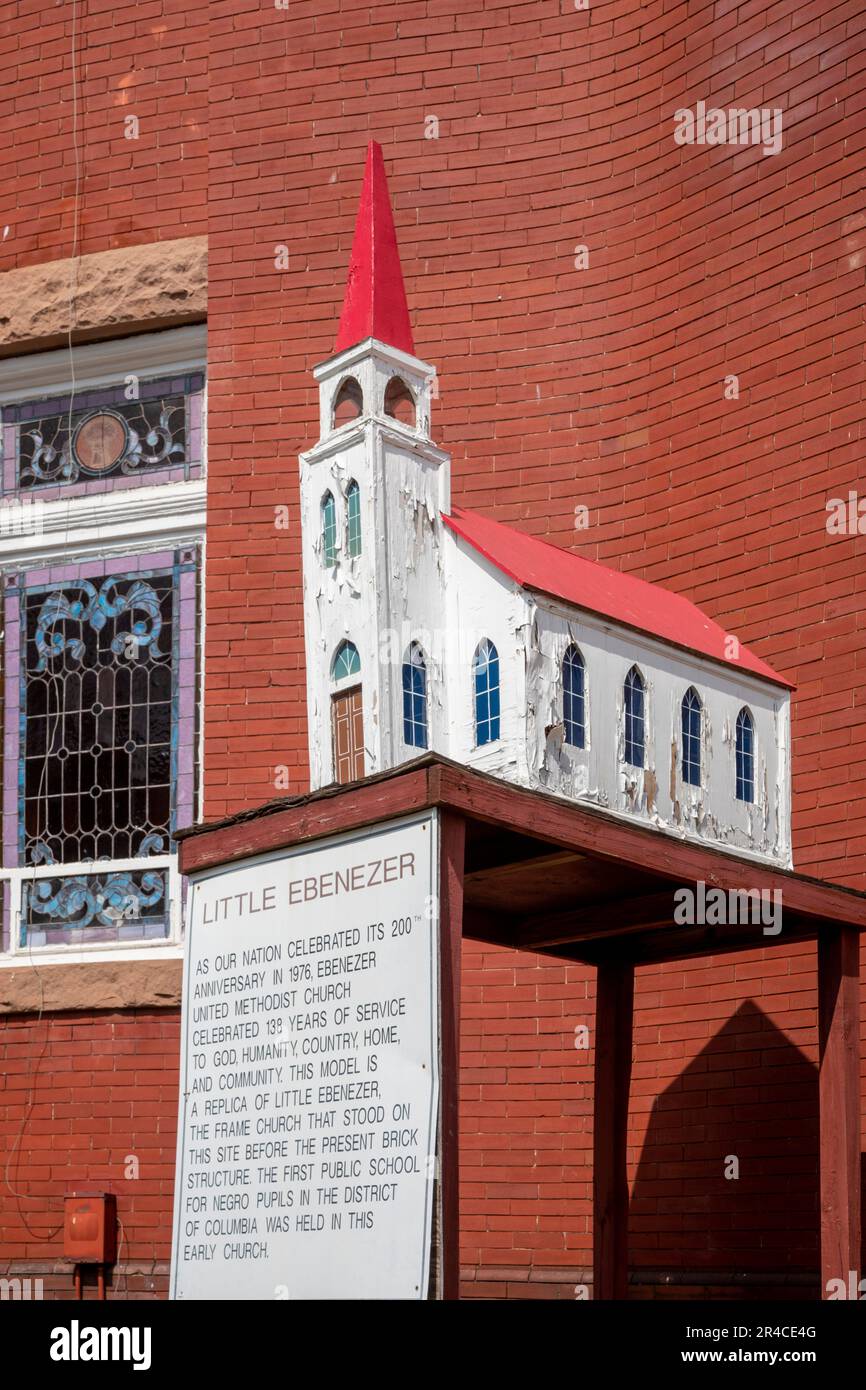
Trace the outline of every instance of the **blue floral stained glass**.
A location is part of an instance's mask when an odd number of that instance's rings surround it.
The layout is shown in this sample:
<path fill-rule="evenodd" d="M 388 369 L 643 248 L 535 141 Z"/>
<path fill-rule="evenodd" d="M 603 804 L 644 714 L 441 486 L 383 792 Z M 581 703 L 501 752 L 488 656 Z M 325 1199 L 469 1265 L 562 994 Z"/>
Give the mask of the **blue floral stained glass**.
<path fill-rule="evenodd" d="M 412 643 L 404 660 L 402 670 L 404 742 L 410 746 L 424 749 L 428 747 L 427 694 L 427 673 L 423 653 L 418 643 Z"/>
<path fill-rule="evenodd" d="M 169 929 L 168 866 L 146 864 L 149 856 L 170 854 L 174 829 L 191 821 L 194 783 L 196 628 L 196 552 L 192 550 L 151 558 L 169 562 L 149 570 L 146 556 L 127 569 L 92 564 L 63 567 L 49 582 L 33 582 L 32 576 L 7 580 L 6 601 L 15 603 L 20 614 L 18 753 L 17 862 L 35 869 L 22 888 L 21 944 L 39 945 L 164 937 Z M 66 863 L 76 867 L 69 875 L 44 872 Z M 112 861 L 142 860 L 142 867 L 112 866 Z M 81 868 L 93 860 L 93 873 Z"/>
<path fill-rule="evenodd" d="M 498 740 L 500 736 L 500 689 L 498 653 L 493 643 L 486 639 L 477 648 L 473 664 L 475 696 L 475 717 L 476 747 Z"/>
<path fill-rule="evenodd" d="M 171 479 L 192 477 L 201 458 L 201 396 L 205 377 L 199 372 L 172 378 L 135 382 L 77 392 L 74 397 L 65 396 L 3 406 L 3 425 L 14 428 L 13 474 L 4 469 L 4 491 L 66 490 L 106 480 L 137 477 L 157 471 L 169 470 Z"/>
<path fill-rule="evenodd" d="M 129 871 L 103 874 L 45 878 L 23 883 L 21 944 L 68 944 L 90 940 L 138 940 L 167 935 L 168 869 L 160 868 L 141 872 Z"/>

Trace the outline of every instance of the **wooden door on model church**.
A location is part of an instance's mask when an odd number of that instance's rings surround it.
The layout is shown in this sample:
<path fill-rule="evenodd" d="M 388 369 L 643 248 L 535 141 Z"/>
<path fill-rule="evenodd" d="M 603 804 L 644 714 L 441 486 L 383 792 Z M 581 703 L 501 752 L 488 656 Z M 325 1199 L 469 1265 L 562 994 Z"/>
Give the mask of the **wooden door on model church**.
<path fill-rule="evenodd" d="M 335 781 L 342 784 L 365 777 L 362 699 L 362 691 L 360 685 L 332 695 L 332 732 Z"/>

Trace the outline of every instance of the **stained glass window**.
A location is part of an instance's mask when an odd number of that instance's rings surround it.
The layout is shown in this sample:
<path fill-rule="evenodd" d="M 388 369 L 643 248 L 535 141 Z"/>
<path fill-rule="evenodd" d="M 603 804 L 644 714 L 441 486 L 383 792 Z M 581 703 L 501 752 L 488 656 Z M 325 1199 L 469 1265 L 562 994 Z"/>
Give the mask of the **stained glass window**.
<path fill-rule="evenodd" d="M 353 480 L 349 483 L 346 494 L 348 531 L 347 542 L 348 556 L 353 557 L 361 554 L 362 547 L 360 489 L 358 483 Z"/>
<path fill-rule="evenodd" d="M 78 390 L 74 396 L 56 396 L 2 407 L 3 493 L 36 493 L 45 498 L 132 484 L 143 479 L 158 482 L 180 481 L 200 475 L 202 455 L 202 397 L 204 377 L 201 371 L 153 380 L 128 379 L 127 384 Z"/>
<path fill-rule="evenodd" d="M 417 642 L 413 642 L 405 656 L 402 669 L 404 742 L 409 746 L 424 749 L 428 747 L 427 701 L 427 670 L 422 650 Z"/>
<path fill-rule="evenodd" d="M 334 657 L 332 669 L 332 675 L 335 682 L 347 677 L 359 674 L 361 669 L 360 657 L 356 646 L 348 640 L 344 640 L 339 644 Z"/>
<path fill-rule="evenodd" d="M 197 554 L 192 548 L 146 556 L 56 566 L 6 577 L 6 771 L 4 785 L 4 863 L 33 869 L 22 883 L 20 945 L 36 946 L 167 937 L 170 923 L 169 864 L 174 830 L 193 821 L 195 788 Z"/>
<path fill-rule="evenodd" d="M 157 869 L 42 878 L 23 882 L 20 944 L 32 946 L 142 940 L 168 936 L 169 906 L 169 871 L 165 867 Z"/>
<path fill-rule="evenodd" d="M 626 764 L 643 769 L 645 758 L 645 689 L 642 677 L 635 665 L 627 674 L 624 684 L 625 744 L 624 751 Z"/>
<path fill-rule="evenodd" d="M 576 645 L 570 644 L 565 653 L 562 669 L 563 677 L 563 687 L 565 743 L 580 748 L 585 747 L 585 669 L 583 659 Z"/>
<path fill-rule="evenodd" d="M 477 648 L 473 663 L 475 698 L 475 717 L 476 747 L 498 740 L 500 736 L 500 696 L 499 663 L 497 649 L 490 640 L 484 639 Z"/>
<path fill-rule="evenodd" d="M 753 802 L 755 798 L 754 759 L 754 722 L 750 711 L 744 707 L 737 716 L 736 731 L 736 798 L 745 802 Z"/>
<path fill-rule="evenodd" d="M 700 698 L 694 688 L 690 688 L 683 698 L 681 710 L 682 718 L 682 771 L 683 781 L 689 785 L 700 786 L 701 780 L 701 735 L 702 707 Z"/>

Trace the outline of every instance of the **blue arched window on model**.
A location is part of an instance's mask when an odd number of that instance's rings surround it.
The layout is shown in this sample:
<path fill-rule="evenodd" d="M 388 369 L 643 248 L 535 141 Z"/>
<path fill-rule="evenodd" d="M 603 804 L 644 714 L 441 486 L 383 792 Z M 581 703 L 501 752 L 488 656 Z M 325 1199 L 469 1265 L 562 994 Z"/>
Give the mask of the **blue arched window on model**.
<path fill-rule="evenodd" d="M 576 645 L 572 643 L 566 650 L 562 665 L 563 689 L 563 714 L 566 744 L 580 748 L 585 748 L 586 727 L 585 712 L 585 667 L 583 659 Z"/>
<path fill-rule="evenodd" d="M 356 481 L 352 480 L 349 484 L 346 493 L 347 515 L 347 550 L 350 557 L 360 556 L 362 548 L 360 487 Z"/>
<path fill-rule="evenodd" d="M 479 746 L 498 740 L 500 736 L 500 690 L 498 653 L 495 647 L 488 639 L 484 639 L 476 650 L 473 663 L 475 712 L 475 745 Z"/>
<path fill-rule="evenodd" d="M 736 799 L 746 802 L 753 802 L 755 789 L 754 778 L 754 720 L 749 710 L 744 706 L 738 715 L 736 725 Z"/>
<path fill-rule="evenodd" d="M 417 642 L 413 642 L 408 649 L 403 661 L 402 674 L 403 704 L 403 736 L 405 744 L 423 749 L 428 747 L 427 673 L 425 660 L 421 647 Z"/>
<path fill-rule="evenodd" d="M 335 682 L 360 673 L 361 667 L 359 654 L 355 645 L 347 640 L 342 640 L 337 648 L 332 665 L 332 677 Z"/>
<path fill-rule="evenodd" d="M 681 710 L 682 714 L 682 775 L 684 783 L 695 786 L 701 786 L 701 742 L 702 708 L 700 697 L 694 688 L 690 687 L 683 698 Z"/>
<path fill-rule="evenodd" d="M 627 674 L 624 685 L 625 745 L 624 750 L 625 762 L 633 767 L 643 768 L 645 759 L 645 688 L 643 679 L 637 667 L 633 666 Z"/>
<path fill-rule="evenodd" d="M 335 500 L 331 492 L 327 491 L 322 498 L 321 507 L 322 537 L 322 551 L 323 563 L 328 566 L 335 565 L 337 557 L 337 529 Z"/>

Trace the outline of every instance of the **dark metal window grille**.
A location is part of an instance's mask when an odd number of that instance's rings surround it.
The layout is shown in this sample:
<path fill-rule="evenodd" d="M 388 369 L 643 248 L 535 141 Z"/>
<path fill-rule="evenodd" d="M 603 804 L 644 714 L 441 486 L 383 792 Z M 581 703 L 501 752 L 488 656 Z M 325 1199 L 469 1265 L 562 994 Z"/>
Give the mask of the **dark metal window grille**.
<path fill-rule="evenodd" d="M 22 815 L 19 830 L 24 863 L 52 864 L 102 858 L 120 859 L 166 851 L 172 826 L 173 666 L 175 587 L 172 572 L 160 574 L 134 574 L 29 589 L 25 592 L 22 615 L 26 660 L 22 676 Z"/>
<path fill-rule="evenodd" d="M 198 556 L 195 547 L 122 560 L 61 564 L 6 577 L 6 710 L 16 712 L 6 727 L 7 772 L 17 765 L 17 783 L 7 775 L 3 795 L 4 863 L 28 870 L 20 885 L 20 929 L 15 944 L 33 947 L 163 939 L 171 932 L 174 869 L 170 868 L 174 829 L 191 824 L 195 814 L 198 719 Z M 3 940 L 9 944 L 13 899 L 4 892 Z"/>

